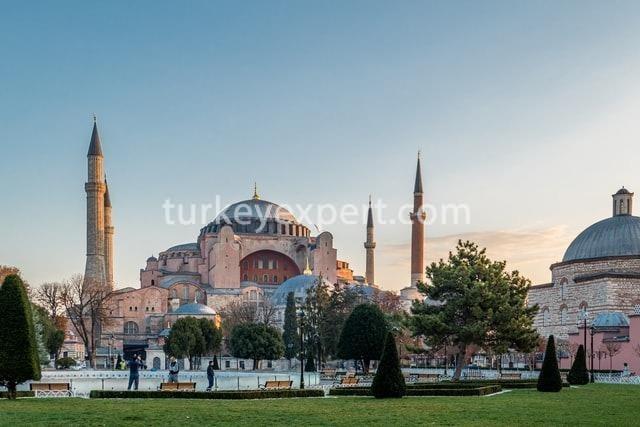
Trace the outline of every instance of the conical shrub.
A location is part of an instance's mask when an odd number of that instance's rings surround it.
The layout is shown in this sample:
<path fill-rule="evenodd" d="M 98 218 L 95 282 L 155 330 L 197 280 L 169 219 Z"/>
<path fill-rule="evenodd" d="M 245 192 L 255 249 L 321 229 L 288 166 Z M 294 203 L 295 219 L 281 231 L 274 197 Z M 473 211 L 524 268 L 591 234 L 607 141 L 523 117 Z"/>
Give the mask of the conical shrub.
<path fill-rule="evenodd" d="M 543 392 L 559 392 L 562 388 L 562 380 L 559 371 L 555 347 L 554 335 L 550 335 L 547 344 L 544 358 L 537 385 L 537 390 Z"/>
<path fill-rule="evenodd" d="M 388 332 L 385 341 L 382 354 L 377 371 L 372 384 L 372 394 L 377 398 L 400 398 L 404 396 L 406 391 L 406 387 L 403 375 L 401 369 L 394 336 L 391 332 Z"/>
<path fill-rule="evenodd" d="M 589 374 L 587 370 L 586 355 L 585 350 L 583 345 L 580 345 L 577 351 L 576 356 L 574 360 L 571 368 L 567 376 L 567 380 L 570 384 L 575 385 L 584 385 L 589 383 Z"/>

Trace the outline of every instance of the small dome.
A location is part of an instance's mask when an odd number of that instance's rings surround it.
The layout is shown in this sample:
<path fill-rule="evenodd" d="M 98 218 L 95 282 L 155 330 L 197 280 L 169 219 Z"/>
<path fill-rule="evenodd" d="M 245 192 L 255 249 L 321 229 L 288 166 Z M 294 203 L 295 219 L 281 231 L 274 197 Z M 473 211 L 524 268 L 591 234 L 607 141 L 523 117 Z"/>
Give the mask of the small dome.
<path fill-rule="evenodd" d="M 619 215 L 599 221 L 586 229 L 575 238 L 566 251 L 563 258 L 563 262 L 586 259 L 621 256 L 640 256 L 640 218 L 635 216 L 627 215 Z"/>
<path fill-rule="evenodd" d="M 629 321 L 626 315 L 620 312 L 605 312 L 597 314 L 597 315 L 592 324 L 595 328 L 622 327 L 629 327 Z"/>
<path fill-rule="evenodd" d="M 152 256 L 148 258 L 147 261 L 148 262 L 156 262 L 159 260 L 154 256 Z"/>
<path fill-rule="evenodd" d="M 302 274 L 291 278 L 282 283 L 274 292 L 271 298 L 273 305 L 280 306 L 286 305 L 287 297 L 289 293 L 293 292 L 295 298 L 304 301 L 306 298 L 308 290 L 316 286 L 319 282 L 319 276 Z M 323 283 L 330 285 L 330 283 L 325 279 L 323 279 Z"/>
<path fill-rule="evenodd" d="M 168 248 L 165 252 L 189 251 L 199 252 L 200 250 L 198 243 L 188 243 L 186 244 L 182 244 L 178 245 Z"/>
<path fill-rule="evenodd" d="M 621 194 L 633 194 L 630 191 L 623 187 L 615 193 L 618 195 Z"/>
<path fill-rule="evenodd" d="M 195 303 L 189 303 L 191 304 L 186 304 L 179 307 L 173 314 L 186 316 L 189 315 L 216 315 L 215 310 L 203 304 Z"/>

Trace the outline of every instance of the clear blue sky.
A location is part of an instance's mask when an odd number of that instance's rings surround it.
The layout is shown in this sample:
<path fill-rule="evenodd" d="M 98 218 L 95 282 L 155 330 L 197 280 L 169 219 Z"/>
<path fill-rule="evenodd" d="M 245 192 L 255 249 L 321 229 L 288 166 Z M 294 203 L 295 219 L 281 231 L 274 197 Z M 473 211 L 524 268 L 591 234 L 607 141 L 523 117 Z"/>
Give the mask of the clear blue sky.
<path fill-rule="evenodd" d="M 116 230 L 116 277 L 119 286 L 136 285 L 144 259 L 174 244 L 194 241 L 200 226 L 165 226 L 161 206 L 166 198 L 185 203 L 209 202 L 218 194 L 228 203 L 249 197 L 253 181 L 257 179 L 263 198 L 281 203 L 365 203 L 369 192 L 394 207 L 410 201 L 416 150 L 423 150 L 425 190 L 429 203 L 467 203 L 471 209 L 470 225 L 434 224 L 428 228 L 428 259 L 444 255 L 457 236 L 470 236 L 489 246 L 490 254 L 505 259 L 538 282 L 548 280 L 547 263 L 561 258 L 564 248 L 579 229 L 610 214 L 610 195 L 622 185 L 640 192 L 638 161 L 640 153 L 640 3 L 616 1 L 391 2 L 353 1 L 143 2 L 27 1 L 2 3 L 0 17 L 0 198 L 0 264 L 17 265 L 31 283 L 58 280 L 84 269 L 86 155 L 93 112 L 98 115 L 112 197 Z M 409 226 L 378 226 L 378 281 L 386 288 L 397 289 L 407 284 Z M 363 227 L 337 224 L 331 228 L 340 257 L 350 261 L 358 274 L 364 269 Z"/>

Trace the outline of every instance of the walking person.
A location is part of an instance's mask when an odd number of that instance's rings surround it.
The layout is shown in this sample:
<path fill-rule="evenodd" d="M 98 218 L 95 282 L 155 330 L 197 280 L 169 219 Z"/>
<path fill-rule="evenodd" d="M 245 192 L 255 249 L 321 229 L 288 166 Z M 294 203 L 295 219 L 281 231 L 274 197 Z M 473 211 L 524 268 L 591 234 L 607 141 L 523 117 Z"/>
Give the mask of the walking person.
<path fill-rule="evenodd" d="M 179 367 L 179 365 L 175 357 L 172 356 L 170 359 L 169 370 L 169 383 L 178 383 Z"/>
<path fill-rule="evenodd" d="M 129 381 L 127 390 L 131 390 L 132 385 L 134 385 L 136 390 L 138 390 L 139 384 L 139 370 L 143 365 L 140 357 L 135 353 L 133 358 L 128 364 L 130 372 L 129 377 Z"/>
<path fill-rule="evenodd" d="M 208 366 L 207 368 L 207 372 L 208 386 L 206 390 L 207 391 L 211 391 L 212 388 L 214 383 L 214 373 L 215 375 L 213 361 L 210 361 Z"/>

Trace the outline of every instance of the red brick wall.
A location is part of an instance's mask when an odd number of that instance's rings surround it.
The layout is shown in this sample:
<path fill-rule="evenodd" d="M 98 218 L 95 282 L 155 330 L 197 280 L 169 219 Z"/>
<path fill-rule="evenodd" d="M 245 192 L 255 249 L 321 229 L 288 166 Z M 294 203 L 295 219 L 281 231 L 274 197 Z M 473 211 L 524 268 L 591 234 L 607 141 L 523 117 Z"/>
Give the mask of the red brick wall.
<path fill-rule="evenodd" d="M 300 271 L 295 263 L 286 255 L 273 251 L 264 250 L 253 253 L 244 258 L 240 263 L 240 281 L 248 280 L 261 284 L 279 284 L 290 278 L 300 274 Z M 264 279 L 266 274 L 267 280 Z"/>

